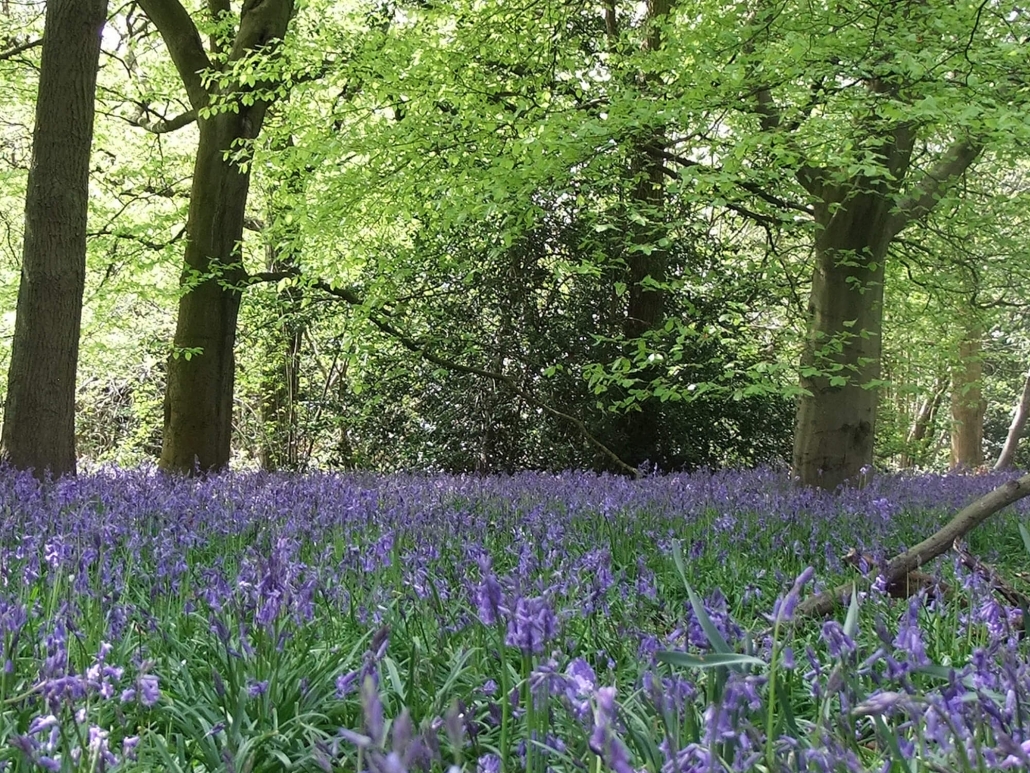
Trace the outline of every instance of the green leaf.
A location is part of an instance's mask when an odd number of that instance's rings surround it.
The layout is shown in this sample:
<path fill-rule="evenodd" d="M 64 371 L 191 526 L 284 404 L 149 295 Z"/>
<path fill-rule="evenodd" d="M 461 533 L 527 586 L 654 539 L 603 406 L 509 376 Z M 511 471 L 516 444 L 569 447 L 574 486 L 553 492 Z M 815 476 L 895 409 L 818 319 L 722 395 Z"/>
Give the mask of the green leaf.
<path fill-rule="evenodd" d="M 1023 543 L 1026 550 L 1029 555 L 1030 553 L 1030 532 L 1023 523 L 1019 523 L 1018 526 Z"/>
<path fill-rule="evenodd" d="M 687 579 L 682 552 L 682 540 L 673 540 L 673 554 L 674 562 L 687 591 L 691 606 L 711 646 L 717 653 L 726 654 L 735 654 L 723 636 L 707 614 L 703 602 L 690 585 Z"/>
<path fill-rule="evenodd" d="M 859 600 L 857 586 L 853 584 L 852 589 L 851 599 L 843 627 L 843 633 L 852 639 L 855 639 L 858 633 Z"/>
<path fill-rule="evenodd" d="M 663 651 L 657 653 L 657 657 L 660 662 L 675 665 L 704 669 L 720 667 L 734 667 L 747 666 L 766 667 L 766 662 L 756 657 L 737 653 L 720 653 L 696 654 L 674 651 Z"/>

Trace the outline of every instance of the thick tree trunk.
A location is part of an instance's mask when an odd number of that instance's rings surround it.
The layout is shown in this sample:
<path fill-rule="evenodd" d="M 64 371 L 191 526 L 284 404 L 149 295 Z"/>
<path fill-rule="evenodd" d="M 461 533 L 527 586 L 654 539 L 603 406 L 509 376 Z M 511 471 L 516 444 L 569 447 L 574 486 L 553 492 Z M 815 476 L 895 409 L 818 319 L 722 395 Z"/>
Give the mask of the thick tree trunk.
<path fill-rule="evenodd" d="M 200 123 L 200 136 L 190 202 L 185 261 L 173 352 L 168 364 L 163 447 L 160 463 L 162 469 L 186 473 L 221 469 L 229 463 L 235 369 L 234 346 L 244 273 L 240 250 L 250 175 L 223 157 L 235 140 L 248 136 L 240 115 L 226 112 Z"/>
<path fill-rule="evenodd" d="M 1016 407 L 1012 421 L 1001 453 L 994 467 L 995 471 L 1008 469 L 1014 466 L 1019 442 L 1022 437 L 1030 411 L 1030 373 L 1028 373 L 1019 402 Z"/>
<path fill-rule="evenodd" d="M 32 469 L 39 478 L 48 471 L 55 476 L 75 473 L 75 386 L 85 268 L 90 154 L 93 130 L 95 91 L 102 29 L 106 20 L 107 0 L 50 0 L 47 5 L 33 140 L 32 162 L 28 178 L 23 257 L 2 434 L 2 457 L 19 469 Z"/>
<path fill-rule="evenodd" d="M 983 428 L 985 405 L 982 395 L 982 334 L 978 325 L 968 328 L 959 346 L 958 361 L 952 371 L 951 413 L 952 417 L 951 434 L 951 469 L 975 470 L 983 464 Z"/>
<path fill-rule="evenodd" d="M 890 239 L 889 218 L 892 201 L 889 196 L 872 191 L 853 195 L 835 209 L 827 202 L 816 208 L 820 230 L 815 246 L 816 263 L 809 305 L 809 333 L 802 362 L 801 386 L 808 392 L 799 400 L 793 457 L 794 471 L 803 483 L 831 490 L 857 476 L 862 468 L 871 465 L 879 390 L 874 385 L 880 374 L 884 279 L 884 259 Z"/>

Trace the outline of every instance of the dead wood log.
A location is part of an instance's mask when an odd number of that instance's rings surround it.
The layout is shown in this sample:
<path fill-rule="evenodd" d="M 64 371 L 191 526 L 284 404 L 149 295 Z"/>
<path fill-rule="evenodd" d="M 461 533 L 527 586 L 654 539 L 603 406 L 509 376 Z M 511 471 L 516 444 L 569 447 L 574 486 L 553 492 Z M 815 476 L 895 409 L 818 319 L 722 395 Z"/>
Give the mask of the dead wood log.
<path fill-rule="evenodd" d="M 1030 473 L 1018 479 L 1008 481 L 959 511 L 948 523 L 934 534 L 891 560 L 883 573 L 887 585 L 899 581 L 908 574 L 949 550 L 956 540 L 963 537 L 974 528 L 1008 505 L 1030 494 Z M 824 617 L 849 598 L 854 588 L 868 588 L 869 580 L 864 578 L 853 582 L 848 582 L 829 591 L 808 598 L 797 607 L 797 615 L 803 617 Z"/>
<path fill-rule="evenodd" d="M 960 540 L 956 539 L 954 543 L 953 548 L 963 565 L 986 580 L 990 585 L 993 591 L 1003 598 L 1009 605 L 1025 610 L 1030 608 L 1030 597 L 1017 590 L 1003 578 L 995 568 L 981 561 L 976 557 L 969 553 Z"/>
<path fill-rule="evenodd" d="M 889 582 L 885 586 L 886 594 L 894 598 L 905 599 L 925 590 L 931 595 L 937 595 L 947 597 L 952 593 L 949 585 L 927 573 L 914 570 L 895 581 Z M 872 571 L 878 567 L 878 563 L 874 556 L 867 554 L 860 553 L 853 548 L 841 559 L 846 563 L 854 567 L 865 576 L 869 576 Z M 878 573 L 872 575 L 870 579 L 875 578 Z"/>

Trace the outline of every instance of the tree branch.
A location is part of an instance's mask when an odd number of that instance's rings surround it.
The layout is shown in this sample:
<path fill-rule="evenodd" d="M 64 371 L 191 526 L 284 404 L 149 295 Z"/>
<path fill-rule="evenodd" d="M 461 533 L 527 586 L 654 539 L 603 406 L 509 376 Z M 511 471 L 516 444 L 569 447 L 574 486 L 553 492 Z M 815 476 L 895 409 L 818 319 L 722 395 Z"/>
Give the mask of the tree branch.
<path fill-rule="evenodd" d="M 191 110 L 169 119 L 163 119 L 150 120 L 145 117 L 145 110 L 140 110 L 135 117 L 127 119 L 131 125 L 136 126 L 154 134 L 164 134 L 176 131 L 195 122 L 197 118 L 196 110 Z"/>
<path fill-rule="evenodd" d="M 911 572 L 944 553 L 960 538 L 1008 505 L 1030 495 L 1030 473 L 1018 479 L 1006 482 L 964 508 L 936 533 L 891 560 L 882 575 L 887 585 L 898 582 Z M 868 585 L 868 579 L 843 584 L 832 590 L 809 598 L 797 607 L 798 616 L 822 617 L 829 613 L 840 603 L 851 594 L 854 588 Z"/>
<path fill-rule="evenodd" d="M 889 231 L 892 238 L 914 221 L 926 216 L 936 205 L 942 192 L 969 168 L 983 150 L 983 143 L 971 140 L 963 140 L 955 142 L 942 157 L 935 167 L 926 173 L 918 185 L 898 203 L 897 210 L 890 218 Z"/>
<path fill-rule="evenodd" d="M 184 85 L 194 111 L 199 110 L 208 104 L 209 94 L 203 85 L 201 77 L 202 72 L 211 68 L 211 63 L 205 51 L 199 32 L 188 12 L 178 0 L 139 0 L 139 5 L 158 30 L 162 37 Z"/>
<path fill-rule="evenodd" d="M 24 52 L 40 46 L 43 44 L 42 38 L 29 41 L 25 43 L 15 45 L 10 48 L 0 52 L 0 61 L 8 60 Z"/>
<path fill-rule="evenodd" d="M 807 205 L 787 200 L 773 195 L 757 184 L 748 181 L 734 180 L 733 183 L 763 200 L 779 208 L 800 211 L 810 216 L 814 215 L 812 209 Z M 648 152 L 682 166 L 690 168 L 702 168 L 708 171 L 717 173 L 722 171 L 721 167 L 707 165 L 678 155 L 661 148 L 648 148 Z"/>

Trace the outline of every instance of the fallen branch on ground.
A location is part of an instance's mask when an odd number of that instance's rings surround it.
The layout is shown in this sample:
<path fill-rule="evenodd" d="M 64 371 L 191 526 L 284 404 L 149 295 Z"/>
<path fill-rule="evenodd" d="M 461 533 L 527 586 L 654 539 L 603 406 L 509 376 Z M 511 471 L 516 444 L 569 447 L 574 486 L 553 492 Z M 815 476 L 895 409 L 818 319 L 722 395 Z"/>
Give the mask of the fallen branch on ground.
<path fill-rule="evenodd" d="M 908 574 L 949 550 L 955 541 L 1010 504 L 1030 495 L 1030 473 L 1018 479 L 1006 482 L 964 508 L 936 533 L 891 560 L 883 573 L 887 586 L 900 581 Z M 807 599 L 797 607 L 798 617 L 824 617 L 835 609 L 838 604 L 844 605 L 854 589 L 868 587 L 869 581 L 865 579 L 845 584 Z"/>

